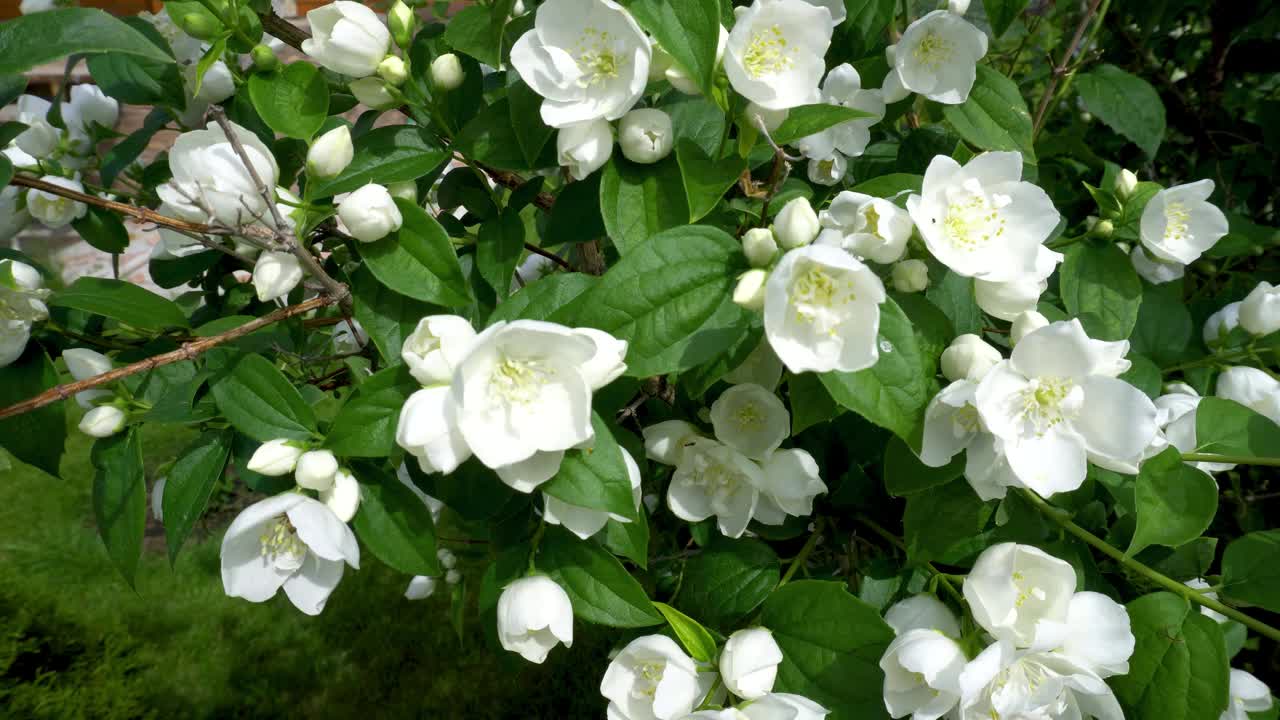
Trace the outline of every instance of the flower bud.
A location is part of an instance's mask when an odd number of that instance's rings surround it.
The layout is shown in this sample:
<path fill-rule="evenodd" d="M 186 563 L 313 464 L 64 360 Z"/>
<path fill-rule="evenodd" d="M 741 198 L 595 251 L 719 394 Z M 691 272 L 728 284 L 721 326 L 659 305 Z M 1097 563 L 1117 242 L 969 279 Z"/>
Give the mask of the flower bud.
<path fill-rule="evenodd" d="M 350 130 L 347 125 L 343 124 L 319 136 L 312 144 L 307 155 L 307 173 L 316 178 L 328 178 L 337 176 L 350 164 L 354 153 Z"/>
<path fill-rule="evenodd" d="M 398 87 L 404 83 L 408 77 L 408 69 L 404 61 L 396 55 L 389 55 L 378 65 L 377 74 L 390 85 Z"/>
<path fill-rule="evenodd" d="M 1114 194 L 1121 200 L 1126 200 L 1132 195 L 1136 188 L 1138 183 L 1138 179 L 1134 173 L 1127 169 L 1122 169 L 1116 177 L 1114 181 L 1113 190 Z"/>
<path fill-rule="evenodd" d="M 892 282 L 895 290 L 904 293 L 920 292 L 926 289 L 929 283 L 928 268 L 923 261 L 916 259 L 908 259 L 896 263 L 892 270 Z"/>
<path fill-rule="evenodd" d="M 84 216 L 88 206 L 78 201 L 42 190 L 31 189 L 27 193 L 27 209 L 31 216 L 52 229 L 61 228 Z M 86 192 L 81 181 L 53 175 L 46 175 L 40 180 L 77 192 Z"/>
<path fill-rule="evenodd" d="M 765 108 L 751 101 L 746 108 L 744 114 L 752 127 L 758 129 L 757 119 L 763 124 L 766 131 L 772 133 L 786 120 L 789 114 L 789 109 L 776 110 Z"/>
<path fill-rule="evenodd" d="M 397 98 L 389 92 L 385 82 L 379 78 L 373 77 L 365 77 L 351 82 L 348 86 L 353 96 L 362 104 L 370 108 L 378 110 L 388 110 L 400 104 Z"/>
<path fill-rule="evenodd" d="M 292 253 L 271 251 L 262 253 L 256 261 L 252 276 L 252 283 L 260 301 L 265 302 L 288 295 L 302 279 L 303 271 L 297 258 Z"/>
<path fill-rule="evenodd" d="M 776 677 L 778 665 L 783 659 L 782 652 L 769 630 L 762 628 L 749 628 L 734 632 L 726 642 L 719 660 L 719 668 L 726 687 L 735 695 L 748 700 L 762 697 L 772 690 Z"/>
<path fill-rule="evenodd" d="M 666 72 L 672 65 L 673 59 L 657 41 L 650 37 L 651 49 L 651 60 L 649 66 L 648 78 L 650 82 L 654 82 L 665 79 Z"/>
<path fill-rule="evenodd" d="M 279 64 L 278 58 L 272 49 L 268 46 L 260 43 L 251 50 L 251 58 L 256 71 L 265 73 L 275 70 Z"/>
<path fill-rule="evenodd" d="M 1227 335 L 1233 330 L 1240 325 L 1240 318 L 1242 302 L 1235 302 L 1224 306 L 1207 318 L 1202 329 L 1202 339 L 1207 346 L 1213 347 L 1223 342 Z"/>
<path fill-rule="evenodd" d="M 332 485 L 328 488 L 320 491 L 319 500 L 323 503 L 343 522 L 349 522 L 354 516 L 360 505 L 361 498 L 359 484 L 351 473 L 346 470 L 339 470 L 334 474 Z"/>
<path fill-rule="evenodd" d="M 665 111 L 654 109 L 641 109 L 628 112 L 620 121 L 618 140 L 623 155 L 630 161 L 641 164 L 650 164 L 658 162 L 668 156 L 673 148 L 674 136 L 671 118 Z"/>
<path fill-rule="evenodd" d="M 1266 335 L 1280 330 L 1280 288 L 1264 281 L 1254 288 L 1241 303 L 1239 313 L 1239 325 L 1254 335 Z"/>
<path fill-rule="evenodd" d="M 353 192 L 338 205 L 338 216 L 347 229 L 348 233 L 361 242 L 374 242 L 400 229 L 403 219 L 401 214 L 389 192 L 384 186 L 371 183 Z"/>
<path fill-rule="evenodd" d="M 112 361 L 104 355 L 92 350 L 79 348 L 64 351 L 63 358 L 68 370 L 77 381 L 87 379 L 107 372 L 112 369 Z"/>
<path fill-rule="evenodd" d="M 172 19 L 184 33 L 198 39 L 209 40 L 213 38 L 222 31 L 222 26 L 210 12 L 192 12 L 178 15 Z"/>
<path fill-rule="evenodd" d="M 948 0 L 948 11 L 958 16 L 963 16 L 967 11 L 970 4 L 970 0 Z"/>
<path fill-rule="evenodd" d="M 224 62 L 219 60 L 208 67 L 200 81 L 199 90 L 194 93 L 193 97 L 198 103 L 209 104 L 221 103 L 232 96 L 236 90 L 235 80 L 229 68 Z M 198 64 L 189 64 L 183 68 L 184 77 L 187 84 L 188 91 L 194 90 L 198 69 Z"/>
<path fill-rule="evenodd" d="M 1151 256 L 1141 245 L 1137 245 L 1130 251 L 1130 260 L 1136 272 L 1151 284 L 1160 284 L 1172 281 L 1183 277 L 1185 273 L 1185 266 L 1176 262 L 1167 262 Z"/>
<path fill-rule="evenodd" d="M 392 197 L 416 204 L 418 199 L 417 189 L 417 185 L 415 181 L 403 181 L 405 182 L 392 183 L 386 186 L 389 193 Z"/>
<path fill-rule="evenodd" d="M 1048 319 L 1042 314 L 1034 310 L 1029 310 L 1021 313 L 1014 318 L 1010 332 L 1010 344 L 1014 345 L 1027 335 L 1039 329 L 1049 325 Z"/>
<path fill-rule="evenodd" d="M 282 476 L 294 471 L 303 450 L 291 444 L 291 440 L 283 439 L 276 439 L 264 443 L 256 450 L 247 463 L 247 469 L 258 474 L 269 476 Z"/>
<path fill-rule="evenodd" d="M 446 583 L 452 586 L 460 583 L 462 579 L 462 576 L 460 572 L 456 570 L 448 570 L 445 576 Z"/>
<path fill-rule="evenodd" d="M 333 487 L 338 469 L 337 461 L 333 453 L 327 450 L 316 450 L 303 453 L 298 459 L 295 470 L 295 479 L 298 485 L 304 488 L 319 491 L 326 491 Z"/>
<path fill-rule="evenodd" d="M 307 17 L 312 35 L 301 43 L 302 51 L 330 70 L 350 77 L 363 78 L 374 74 L 390 50 L 391 34 L 373 9 L 356 2 L 340 0 L 309 11 Z"/>
<path fill-rule="evenodd" d="M 431 596 L 435 591 L 438 581 L 436 577 L 424 576 L 415 576 L 411 580 L 403 596 L 409 600 L 420 600 Z"/>
<path fill-rule="evenodd" d="M 119 408 L 110 405 L 96 407 L 88 411 L 84 416 L 78 426 L 81 432 L 94 438 L 105 438 L 120 432 L 124 427 L 126 420 L 126 414 Z"/>
<path fill-rule="evenodd" d="M 813 183 L 826 186 L 833 186 L 839 183 L 847 173 L 848 167 L 848 161 L 843 154 L 837 152 L 825 158 L 810 158 L 807 168 L 808 179 Z"/>
<path fill-rule="evenodd" d="M 611 127 L 606 120 L 597 119 L 589 122 L 574 125 L 560 129 L 557 135 L 558 164 L 568 168 L 571 176 L 576 180 L 582 180 L 601 167 L 609 160 L 613 150 L 613 137 Z"/>
<path fill-rule="evenodd" d="M 1111 220 L 1106 219 L 1102 219 L 1095 224 L 1092 229 L 1093 234 L 1100 237 L 1110 237 L 1114 231 L 1114 225 Z"/>
<path fill-rule="evenodd" d="M 390 33 L 396 44 L 402 48 L 407 48 L 411 45 L 416 24 L 416 17 L 412 9 L 400 0 L 396 0 L 387 13 L 387 23 Z"/>
<path fill-rule="evenodd" d="M 773 224 L 774 233 L 780 245 L 788 250 L 809 245 L 817 236 L 821 229 L 818 217 L 807 198 L 799 197 L 788 202 L 777 215 Z"/>
<path fill-rule="evenodd" d="M 527 10 L 522 0 L 515 0 L 515 3 L 513 4 L 510 17 L 513 18 L 520 17 L 527 13 Z"/>
<path fill-rule="evenodd" d="M 536 575 L 516 580 L 505 587 L 498 601 L 497 612 L 498 636 L 503 649 L 518 653 L 530 662 L 541 664 L 559 642 L 571 648 L 573 640 L 573 609 L 569 597 L 557 583 L 545 575 Z"/>
<path fill-rule="evenodd" d="M 686 445 L 699 436 L 698 429 L 690 423 L 682 420 L 668 420 L 642 428 L 646 457 L 660 463 L 672 466 L 678 465 L 682 459 Z"/>
<path fill-rule="evenodd" d="M 982 340 L 979 336 L 972 334 L 964 334 L 956 338 L 941 355 L 940 362 L 943 375 L 950 381 L 965 379 L 976 381 L 985 376 L 988 371 L 1003 359 L 999 350 Z"/>
<path fill-rule="evenodd" d="M 452 53 L 447 53 L 439 56 L 433 60 L 430 66 L 433 87 L 446 91 L 451 91 L 461 86 L 465 78 L 465 72 L 458 57 Z"/>
<path fill-rule="evenodd" d="M 442 568 L 446 570 L 451 570 L 455 568 L 457 560 L 455 554 L 446 548 L 440 548 L 437 552 L 437 557 Z"/>
<path fill-rule="evenodd" d="M 755 268 L 763 268 L 771 264 L 778 251 L 778 246 L 772 230 L 768 228 L 752 228 L 745 233 L 742 239 L 743 251 L 750 265 Z"/>
<path fill-rule="evenodd" d="M 43 285 L 43 280 L 39 271 L 30 265 L 17 260 L 5 260 L 0 262 L 0 267 L 7 267 L 15 288 L 28 291 L 40 290 Z"/>
<path fill-rule="evenodd" d="M 769 274 L 763 269 L 753 269 L 742 274 L 739 278 L 733 294 L 733 301 L 746 309 L 758 311 L 763 309 L 765 300 L 765 285 Z"/>

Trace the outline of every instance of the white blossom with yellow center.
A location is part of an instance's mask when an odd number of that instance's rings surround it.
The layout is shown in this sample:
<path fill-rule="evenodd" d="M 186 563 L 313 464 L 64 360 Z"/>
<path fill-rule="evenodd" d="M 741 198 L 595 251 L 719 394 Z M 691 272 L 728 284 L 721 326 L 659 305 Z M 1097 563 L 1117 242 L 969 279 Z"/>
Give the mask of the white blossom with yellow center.
<path fill-rule="evenodd" d="M 759 385 L 746 383 L 733 386 L 721 394 L 711 406 L 710 417 L 717 439 L 753 459 L 763 460 L 773 453 L 790 434 L 790 415 L 783 403 L 773 392 Z"/>
<path fill-rule="evenodd" d="M 600 688 L 601 694 L 609 701 L 608 714 L 609 718 L 679 720 L 689 715 L 709 689 L 709 683 L 703 683 L 693 659 L 684 653 L 674 640 L 662 635 L 647 635 L 633 640 L 620 651 L 605 671 Z M 709 680 L 715 677 L 715 673 L 704 673 L 705 678 Z"/>
<path fill-rule="evenodd" d="M 1140 234 L 1142 245 L 1156 260 L 1185 265 L 1192 263 L 1228 232 L 1227 219 L 1221 210 L 1207 201 L 1215 188 L 1212 180 L 1205 179 L 1160 190 L 1149 201 L 1145 207 L 1140 221 Z"/>
<path fill-rule="evenodd" d="M 763 484 L 763 475 L 760 466 L 735 449 L 714 440 L 698 437 L 686 447 L 674 473 L 668 491 L 668 505 L 677 517 L 690 522 L 699 522 L 715 515 L 720 532 L 728 537 L 736 538 L 742 535 L 755 512 L 759 497 L 758 487 Z"/>
<path fill-rule="evenodd" d="M 927 14 L 909 25 L 897 44 L 886 49 L 891 69 L 885 79 L 883 89 L 886 102 L 897 102 L 912 92 L 942 104 L 961 104 L 965 102 L 975 81 L 977 63 L 988 51 L 987 35 L 959 15 L 946 10 L 938 10 Z"/>
<path fill-rule="evenodd" d="M 831 12 L 802 0 L 756 0 L 753 4 L 740 12 L 729 36 L 724 57 L 724 68 L 733 89 L 761 107 L 772 110 L 780 110 L 818 102 L 821 98 L 819 83 L 825 71 L 825 55 L 830 44 L 834 27 Z"/>

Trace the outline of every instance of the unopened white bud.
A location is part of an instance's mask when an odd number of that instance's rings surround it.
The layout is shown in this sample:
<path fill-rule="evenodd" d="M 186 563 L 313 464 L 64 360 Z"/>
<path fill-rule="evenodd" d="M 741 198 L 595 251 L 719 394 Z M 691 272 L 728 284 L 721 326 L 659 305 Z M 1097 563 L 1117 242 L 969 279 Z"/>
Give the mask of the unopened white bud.
<path fill-rule="evenodd" d="M 298 459 L 295 471 L 295 479 L 298 485 L 304 488 L 319 491 L 324 491 L 329 489 L 333 486 L 338 467 L 337 461 L 333 453 L 327 450 L 316 450 L 303 453 Z"/>
<path fill-rule="evenodd" d="M 1127 169 L 1122 169 L 1115 179 L 1113 188 L 1114 194 L 1122 200 L 1128 199 L 1134 192 L 1138 184 L 1138 179 L 1134 173 Z"/>
<path fill-rule="evenodd" d="M 1038 311 L 1028 310 L 1017 315 L 1012 322 L 1010 333 L 1010 341 L 1013 346 L 1027 335 L 1039 329 L 1049 325 L 1048 319 Z"/>
<path fill-rule="evenodd" d="M 1000 351 L 973 334 L 965 334 L 956 338 L 941 355 L 940 362 L 943 375 L 952 382 L 964 379 L 975 381 L 980 380 L 992 368 L 1003 359 Z"/>
<path fill-rule="evenodd" d="M 457 560 L 455 554 L 447 548 L 441 548 L 437 550 L 437 557 L 441 566 L 446 570 L 452 570 L 455 568 Z"/>
<path fill-rule="evenodd" d="M 742 239 L 743 251 L 750 265 L 755 268 L 763 268 L 771 264 L 778 251 L 778 245 L 773 233 L 769 228 L 752 228 L 745 233 Z"/>
<path fill-rule="evenodd" d="M 753 269 L 742 274 L 739 278 L 733 294 L 733 301 L 746 309 L 758 311 L 763 309 L 765 300 L 765 285 L 769 274 L 763 269 Z"/>
<path fill-rule="evenodd" d="M 307 170 L 309 175 L 319 178 L 335 177 L 348 166 L 353 158 L 354 150 L 350 130 L 347 125 L 342 124 L 317 138 L 312 144 L 307 154 Z"/>
<path fill-rule="evenodd" d="M 430 68 L 433 85 L 437 88 L 446 91 L 454 90 L 463 84 L 465 77 L 465 73 L 457 56 L 451 52 L 439 56 L 432 61 Z"/>
<path fill-rule="evenodd" d="M 445 576 L 446 583 L 450 585 L 456 585 L 461 581 L 462 577 L 460 572 L 456 570 L 449 570 Z"/>
<path fill-rule="evenodd" d="M 907 293 L 921 292 L 927 288 L 929 283 L 928 267 L 923 261 L 916 259 L 908 259 L 896 263 L 892 270 L 892 282 L 894 287 L 898 292 Z"/>
<path fill-rule="evenodd" d="M 258 474 L 269 476 L 282 476 L 294 471 L 303 450 L 291 444 L 291 440 L 283 439 L 275 439 L 262 444 L 252 455 L 247 464 L 247 469 Z"/>
<path fill-rule="evenodd" d="M 1239 325 L 1252 334 L 1260 336 L 1269 334 L 1280 330 L 1280 286 L 1275 286 L 1263 280 L 1241 302 L 1239 314 Z"/>
<path fill-rule="evenodd" d="M 815 240 L 821 229 L 818 217 L 807 198 L 799 197 L 788 202 L 779 213 L 774 222 L 773 229 L 778 242 L 783 248 L 788 250 L 808 245 Z"/>
<path fill-rule="evenodd" d="M 658 162 L 668 156 L 673 148 L 674 136 L 671 118 L 666 112 L 656 109 L 639 109 L 627 113 L 620 121 L 618 141 L 624 157 L 633 162 L 641 164 L 650 164 Z"/>
<path fill-rule="evenodd" d="M 408 78 L 408 70 L 406 65 L 402 59 L 397 56 L 389 55 L 378 65 L 377 73 L 382 79 L 391 85 L 397 87 L 403 84 Z"/>
<path fill-rule="evenodd" d="M 120 432 L 124 427 L 126 420 L 126 414 L 119 408 L 112 406 L 99 406 L 88 411 L 84 416 L 78 426 L 81 432 L 94 438 L 105 438 Z"/>
<path fill-rule="evenodd" d="M 377 77 L 366 77 L 351 82 L 348 86 L 352 94 L 359 102 L 372 109 L 385 110 L 395 107 L 400 103 L 395 96 L 390 93 L 384 80 Z"/>
<path fill-rule="evenodd" d="M 319 498 L 342 522 L 349 522 L 354 516 L 359 508 L 361 499 L 359 483 L 352 474 L 346 470 L 338 470 L 333 477 L 332 486 L 319 492 Z"/>

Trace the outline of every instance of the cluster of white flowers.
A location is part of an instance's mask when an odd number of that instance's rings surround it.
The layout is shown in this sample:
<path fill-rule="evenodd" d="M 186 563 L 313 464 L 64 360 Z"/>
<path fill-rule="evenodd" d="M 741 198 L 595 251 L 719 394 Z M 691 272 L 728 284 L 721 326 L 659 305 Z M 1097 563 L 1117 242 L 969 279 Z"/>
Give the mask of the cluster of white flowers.
<path fill-rule="evenodd" d="M 80 431 L 91 437 L 100 438 L 110 437 L 123 430 L 128 422 L 129 399 L 107 389 L 93 389 L 77 393 L 75 397 L 78 404 L 87 411 L 78 425 Z M 64 350 L 62 357 L 68 371 L 78 382 L 109 372 L 112 368 L 112 360 L 99 352 L 82 348 Z"/>
<path fill-rule="evenodd" d="M 1029 718 L 1096 718 L 1100 720 L 1122 720 L 1124 715 L 1105 678 L 1126 673 L 1135 644 L 1126 608 L 1103 594 L 1076 590 L 1076 574 L 1071 565 L 1032 546 L 1003 542 L 982 552 L 963 584 L 963 594 L 975 622 L 986 632 L 987 648 L 970 661 L 961 646 L 961 626 L 952 612 L 933 595 L 918 595 L 896 604 L 885 615 L 897 635 L 879 662 L 885 673 L 884 699 L 891 717 L 911 716 L 915 720 L 935 720 L 944 716 L 965 720 L 1012 717 Z"/>
<path fill-rule="evenodd" d="M 1226 341 L 1229 334 L 1238 327 L 1254 336 L 1264 336 L 1280 330 L 1280 287 L 1262 280 L 1243 300 L 1226 304 L 1207 318 L 1202 330 L 1203 342 L 1211 349 L 1215 349 Z"/>
<path fill-rule="evenodd" d="M 39 271 L 27 264 L 16 260 L 5 259 L 0 261 L 0 368 L 10 365 L 22 355 L 28 342 L 33 324 L 48 318 L 48 311 L 44 301 L 51 292 L 43 286 L 43 279 Z"/>

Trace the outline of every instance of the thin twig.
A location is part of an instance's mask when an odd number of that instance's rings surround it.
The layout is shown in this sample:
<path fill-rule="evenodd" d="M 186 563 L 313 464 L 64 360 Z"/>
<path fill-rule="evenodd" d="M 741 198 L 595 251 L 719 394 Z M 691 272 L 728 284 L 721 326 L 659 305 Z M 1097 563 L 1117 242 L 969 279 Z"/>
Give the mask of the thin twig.
<path fill-rule="evenodd" d="M 319 308 L 334 304 L 337 300 L 327 295 L 321 295 L 304 302 L 277 310 L 226 332 L 187 343 L 177 350 L 155 356 L 82 380 L 56 386 L 33 397 L 0 410 L 0 419 L 11 417 L 43 407 L 57 401 L 69 399 L 78 393 L 165 365 L 186 360 L 191 360 L 209 349 L 249 334 L 261 328 Z"/>
<path fill-rule="evenodd" d="M 1066 73 L 1070 62 L 1076 53 L 1091 19 L 1097 11 L 1102 0 L 1091 0 L 1089 5 L 1076 30 L 1071 41 L 1062 57 L 1061 61 L 1054 67 L 1043 95 L 1038 106 L 1033 126 L 1033 139 L 1042 128 L 1046 115 L 1058 83 Z"/>
<path fill-rule="evenodd" d="M 276 14 L 272 9 L 260 14 L 259 16 L 264 32 L 280 40 L 298 51 L 302 51 L 302 41 L 310 38 L 310 34 L 304 29 L 297 26 Z"/>

